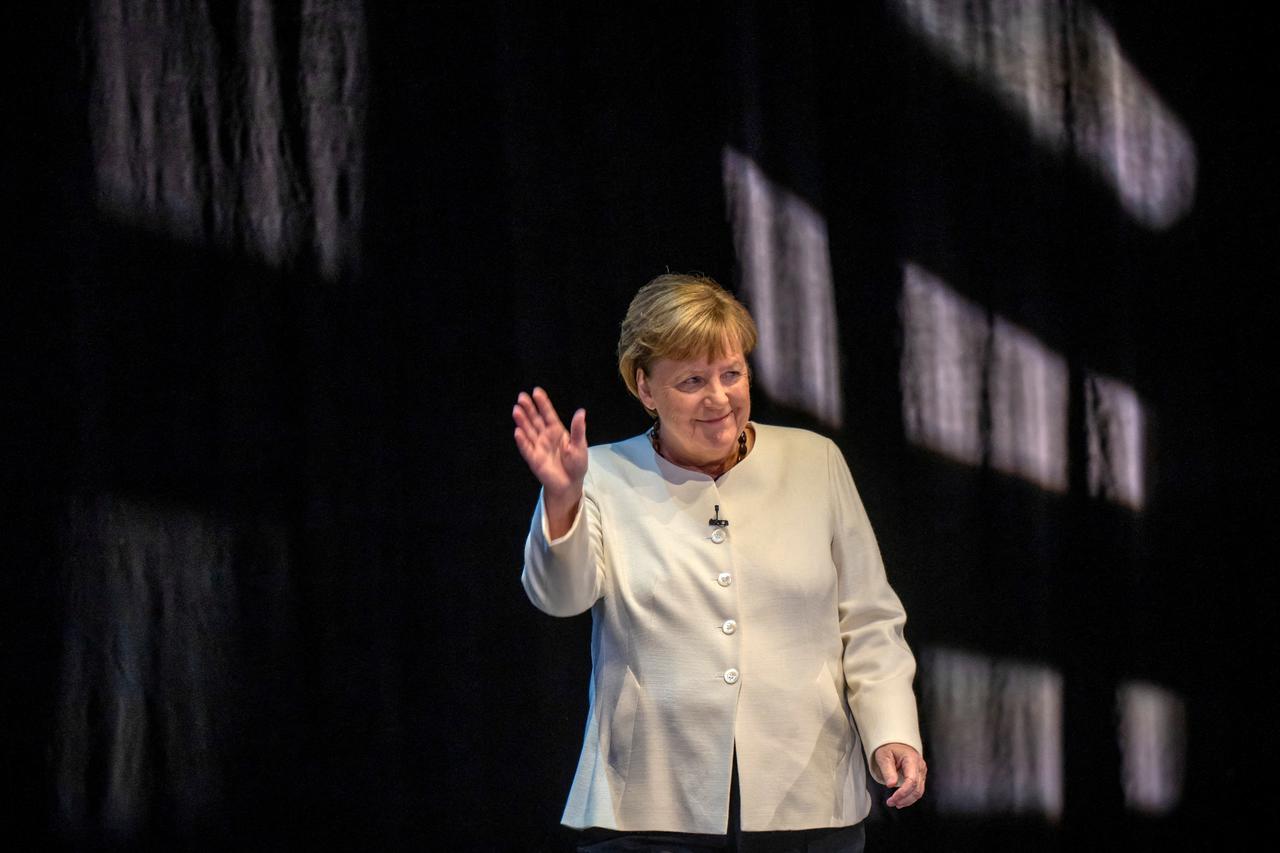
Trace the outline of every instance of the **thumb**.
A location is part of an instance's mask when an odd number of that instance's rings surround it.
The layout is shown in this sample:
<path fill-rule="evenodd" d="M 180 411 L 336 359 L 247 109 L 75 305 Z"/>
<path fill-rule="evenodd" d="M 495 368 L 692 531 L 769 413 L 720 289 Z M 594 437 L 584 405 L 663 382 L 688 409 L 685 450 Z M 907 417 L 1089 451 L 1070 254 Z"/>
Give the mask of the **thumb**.
<path fill-rule="evenodd" d="M 885 748 L 875 752 L 875 759 L 879 768 L 886 787 L 896 787 L 899 783 L 898 775 L 894 753 L 891 748 Z"/>
<path fill-rule="evenodd" d="M 571 421 L 570 432 L 570 437 L 571 445 L 577 447 L 582 448 L 586 448 L 585 425 L 586 416 L 585 409 L 579 408 L 574 414 Z"/>

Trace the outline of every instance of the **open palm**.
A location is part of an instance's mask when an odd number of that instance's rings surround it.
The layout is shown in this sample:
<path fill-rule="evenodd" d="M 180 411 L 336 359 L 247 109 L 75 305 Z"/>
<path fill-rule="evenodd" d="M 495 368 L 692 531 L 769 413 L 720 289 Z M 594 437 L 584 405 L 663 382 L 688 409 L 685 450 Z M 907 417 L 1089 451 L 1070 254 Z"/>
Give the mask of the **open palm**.
<path fill-rule="evenodd" d="M 580 494 L 588 463 L 588 450 L 585 433 L 585 410 L 579 409 L 574 413 L 569 429 L 565 428 L 545 391 L 536 387 L 531 394 L 520 392 L 512 414 L 516 425 L 514 434 L 516 445 L 532 472 L 542 485 L 548 497 L 573 499 Z"/>

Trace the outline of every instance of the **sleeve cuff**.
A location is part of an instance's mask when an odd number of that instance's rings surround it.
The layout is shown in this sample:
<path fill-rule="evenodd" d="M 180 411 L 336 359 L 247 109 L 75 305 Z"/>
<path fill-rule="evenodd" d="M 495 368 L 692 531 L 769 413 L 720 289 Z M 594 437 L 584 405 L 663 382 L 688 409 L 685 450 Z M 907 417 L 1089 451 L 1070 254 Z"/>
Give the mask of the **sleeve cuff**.
<path fill-rule="evenodd" d="M 546 508 L 544 500 L 539 500 L 541 535 L 549 548 L 554 548 L 572 537 L 580 525 L 584 510 L 585 494 L 579 499 L 577 510 L 572 523 L 568 531 L 558 538 L 552 539 L 549 534 L 549 526 Z"/>

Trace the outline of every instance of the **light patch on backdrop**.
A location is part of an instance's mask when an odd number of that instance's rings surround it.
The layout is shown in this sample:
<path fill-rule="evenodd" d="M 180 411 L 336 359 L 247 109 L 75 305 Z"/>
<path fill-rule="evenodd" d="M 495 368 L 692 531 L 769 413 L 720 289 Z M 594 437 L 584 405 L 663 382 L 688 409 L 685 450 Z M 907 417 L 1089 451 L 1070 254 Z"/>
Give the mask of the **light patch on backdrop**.
<path fill-rule="evenodd" d="M 759 343 L 753 357 L 759 385 L 776 401 L 805 411 L 831 427 L 840 427 L 843 417 L 836 315 L 826 220 L 820 212 L 799 196 L 771 180 L 750 157 L 732 148 L 725 148 L 722 159 L 723 177 L 741 274 L 743 294 L 759 327 Z"/>
<path fill-rule="evenodd" d="M 1131 810 L 1156 815 L 1166 814 L 1176 807 L 1181 798 L 1183 786 L 1186 748 L 1186 715 L 1183 701 L 1174 692 L 1146 682 L 1132 681 L 1121 685 L 1117 692 L 1119 716 L 1119 736 L 1122 766 L 1122 782 L 1126 804 Z"/>
<path fill-rule="evenodd" d="M 984 455 L 982 418 L 983 370 L 990 326 L 985 313 L 976 303 L 966 300 L 926 270 L 914 264 L 905 265 L 901 310 L 904 346 L 900 376 L 903 398 L 903 418 L 907 436 L 913 443 L 930 448 L 968 465 L 981 465 Z"/>
<path fill-rule="evenodd" d="M 1088 374 L 1085 387 L 1088 452 L 1088 483 L 1090 494 L 1140 511 L 1146 503 L 1145 468 L 1146 416 L 1142 402 L 1132 387 L 1118 380 L 1095 374 Z"/>
<path fill-rule="evenodd" d="M 928 720 L 930 794 L 941 813 L 975 815 L 1039 814 L 1053 821 L 1061 817 L 1063 801 L 1063 681 L 1059 672 L 1040 664 L 997 658 L 952 648 L 932 648 L 922 655 L 922 692 Z"/>
<path fill-rule="evenodd" d="M 278 267 L 312 264 L 324 277 L 335 278 L 356 263 L 363 198 L 363 134 L 365 103 L 365 32 L 361 3 L 301 0 L 298 21 L 285 29 L 298 38 L 297 46 L 283 46 L 270 0 L 243 0 L 223 5 L 210 0 L 93 0 L 88 18 L 93 43 L 90 114 L 98 206 L 113 217 L 184 241 L 234 251 Z M 297 68 L 283 58 L 296 54 Z"/>
<path fill-rule="evenodd" d="M 257 569 L 255 595 L 264 595 L 266 576 L 283 577 L 288 552 L 283 531 L 257 521 L 250 530 L 194 511 L 109 495 L 73 502 L 68 512 L 66 568 L 63 581 L 66 606 L 53 761 L 58 831 L 68 835 L 92 838 L 110 846 L 133 843 L 158 813 L 167 814 L 181 826 L 198 825 L 223 807 L 226 794 L 223 759 L 234 750 L 237 734 L 234 680 L 239 669 L 236 570 Z M 236 552 L 251 545 L 257 557 L 248 562 Z"/>
<path fill-rule="evenodd" d="M 980 0 L 962 3 L 949 0 L 896 0 L 893 4 L 900 17 L 948 60 L 983 83 L 1028 124 L 1035 139 L 1053 151 L 1074 153 L 1113 190 L 1122 208 L 1134 219 L 1152 229 L 1166 229 L 1185 215 L 1193 205 L 1198 172 L 1196 149 L 1188 131 L 1124 54 L 1109 23 L 1085 3 L 1059 0 Z"/>
<path fill-rule="evenodd" d="M 1025 330 L 961 296 L 938 277 L 914 263 L 906 263 L 900 308 L 903 331 L 903 349 L 900 373 L 905 434 L 910 441 L 969 465 L 988 463 L 997 470 L 1029 480 L 1050 491 L 1066 491 L 1068 481 L 1067 448 L 1068 369 L 1065 359 Z"/>
<path fill-rule="evenodd" d="M 1021 476 L 1049 490 L 1065 492 L 1068 484 L 1067 426 L 1069 375 L 1066 360 L 1025 330 L 997 315 L 993 321 L 992 359 L 988 374 L 991 435 L 991 464 L 996 469 Z"/>

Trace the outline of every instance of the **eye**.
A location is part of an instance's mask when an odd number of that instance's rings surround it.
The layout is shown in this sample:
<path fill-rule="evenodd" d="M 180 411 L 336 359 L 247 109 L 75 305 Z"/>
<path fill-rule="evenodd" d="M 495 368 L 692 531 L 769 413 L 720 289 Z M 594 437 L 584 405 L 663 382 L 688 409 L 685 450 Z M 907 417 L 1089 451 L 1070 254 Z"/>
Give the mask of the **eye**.
<path fill-rule="evenodd" d="M 735 383 L 742 375 L 742 371 L 736 370 L 731 370 L 723 374 L 723 381 L 727 384 Z"/>
<path fill-rule="evenodd" d="M 702 381 L 702 377 L 696 376 L 692 376 L 686 378 L 679 383 L 679 387 L 686 388 L 694 388 L 699 386 Z"/>

